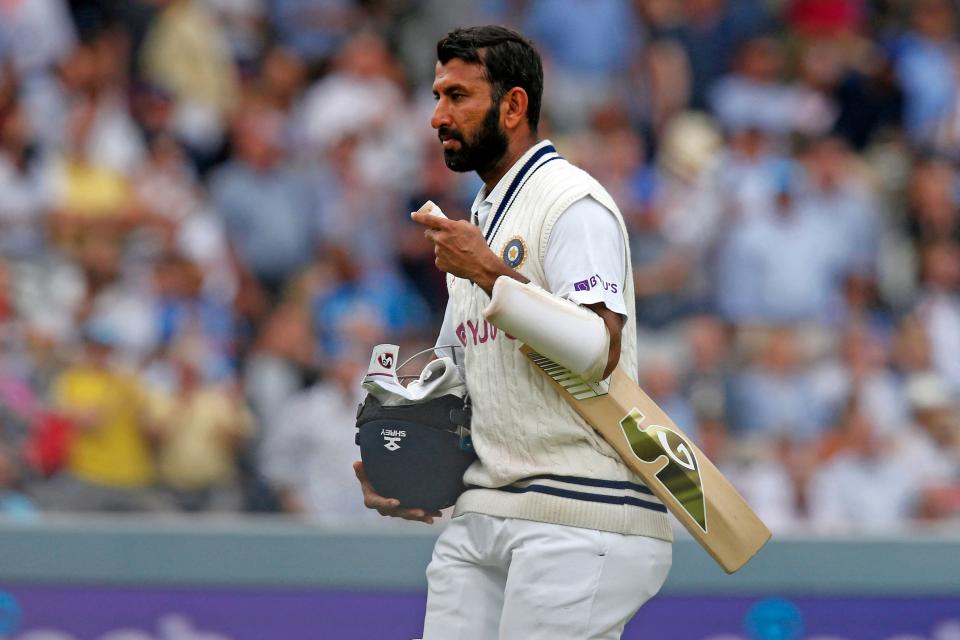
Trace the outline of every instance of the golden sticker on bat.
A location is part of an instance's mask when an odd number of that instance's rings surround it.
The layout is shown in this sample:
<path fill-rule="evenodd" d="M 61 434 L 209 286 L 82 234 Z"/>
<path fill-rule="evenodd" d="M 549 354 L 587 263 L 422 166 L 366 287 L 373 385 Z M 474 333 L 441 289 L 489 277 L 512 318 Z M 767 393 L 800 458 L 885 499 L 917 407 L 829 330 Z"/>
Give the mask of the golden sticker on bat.
<path fill-rule="evenodd" d="M 657 478 L 700 527 L 703 531 L 707 532 L 706 507 L 701 476 L 698 462 L 692 448 L 680 434 L 663 426 L 655 425 L 642 426 L 646 416 L 634 407 L 620 422 L 621 428 L 631 447 L 634 454 L 643 462 L 652 463 L 665 454 L 668 461 L 666 466 L 656 474 Z"/>

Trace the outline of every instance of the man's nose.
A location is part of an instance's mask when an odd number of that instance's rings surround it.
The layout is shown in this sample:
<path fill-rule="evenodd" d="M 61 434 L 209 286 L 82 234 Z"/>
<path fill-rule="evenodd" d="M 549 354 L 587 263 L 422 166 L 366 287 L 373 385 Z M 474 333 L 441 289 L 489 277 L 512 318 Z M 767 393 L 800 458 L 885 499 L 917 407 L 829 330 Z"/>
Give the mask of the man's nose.
<path fill-rule="evenodd" d="M 431 127 L 438 130 L 441 126 L 449 126 L 452 121 L 443 99 L 441 99 L 436 104 L 431 120 Z"/>

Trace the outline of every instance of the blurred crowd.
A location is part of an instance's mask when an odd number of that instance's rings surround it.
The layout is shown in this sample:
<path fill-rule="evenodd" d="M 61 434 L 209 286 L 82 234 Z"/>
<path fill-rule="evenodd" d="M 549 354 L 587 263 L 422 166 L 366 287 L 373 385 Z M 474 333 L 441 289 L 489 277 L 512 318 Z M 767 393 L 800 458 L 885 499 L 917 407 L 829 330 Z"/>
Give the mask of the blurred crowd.
<path fill-rule="evenodd" d="M 960 522 L 960 13 L 952 0 L 6 0 L 0 4 L 0 513 L 30 520 L 57 511 L 282 512 L 325 524 L 379 521 L 363 508 L 350 464 L 358 456 L 352 435 L 360 381 L 373 344 L 393 341 L 408 355 L 433 344 L 446 301 L 443 277 L 434 267 L 432 247 L 406 215 L 430 198 L 451 217 L 466 217 L 479 179 L 446 170 L 430 121 L 435 42 L 453 26 L 496 22 L 519 28 L 536 43 L 546 61 L 543 131 L 566 157 L 593 173 L 615 196 L 630 229 L 640 335 L 641 384 L 725 472 L 775 531 L 872 532 Z"/>

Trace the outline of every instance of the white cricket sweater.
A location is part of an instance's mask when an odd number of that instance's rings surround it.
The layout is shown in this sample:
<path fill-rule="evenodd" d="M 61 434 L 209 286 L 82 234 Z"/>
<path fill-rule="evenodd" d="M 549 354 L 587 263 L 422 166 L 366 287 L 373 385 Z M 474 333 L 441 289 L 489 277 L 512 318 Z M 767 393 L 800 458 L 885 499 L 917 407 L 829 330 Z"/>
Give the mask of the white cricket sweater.
<path fill-rule="evenodd" d="M 484 320 L 482 312 L 490 298 L 480 287 L 467 280 L 449 276 L 447 282 L 456 335 L 464 347 L 467 386 L 473 404 L 472 441 L 479 458 L 463 477 L 468 488 L 456 503 L 455 515 L 472 512 L 673 540 L 665 507 L 622 461 L 612 447 L 587 424 L 519 351 L 520 343 Z M 562 158 L 547 140 L 531 148 L 501 179 L 509 186 L 496 201 L 483 231 L 489 245 L 504 261 L 540 287 L 549 290 L 542 266 L 550 234 L 559 216 L 573 203 L 589 195 L 615 214 L 625 239 L 627 232 L 615 202 L 597 181 Z M 620 364 L 635 381 L 637 364 L 634 290 L 631 272 L 624 277 L 623 293 L 628 316 L 622 331 Z M 627 270 L 631 264 L 626 246 Z"/>

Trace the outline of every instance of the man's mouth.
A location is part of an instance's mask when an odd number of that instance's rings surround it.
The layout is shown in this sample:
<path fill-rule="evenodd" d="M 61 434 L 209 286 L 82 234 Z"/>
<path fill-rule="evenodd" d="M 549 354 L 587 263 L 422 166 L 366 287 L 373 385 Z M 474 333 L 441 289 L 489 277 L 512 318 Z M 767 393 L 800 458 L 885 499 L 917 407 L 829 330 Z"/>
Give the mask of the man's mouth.
<path fill-rule="evenodd" d="M 461 141 L 459 137 L 455 133 L 448 130 L 442 130 L 438 132 L 438 137 L 444 149 L 451 147 L 454 142 L 460 143 Z"/>

